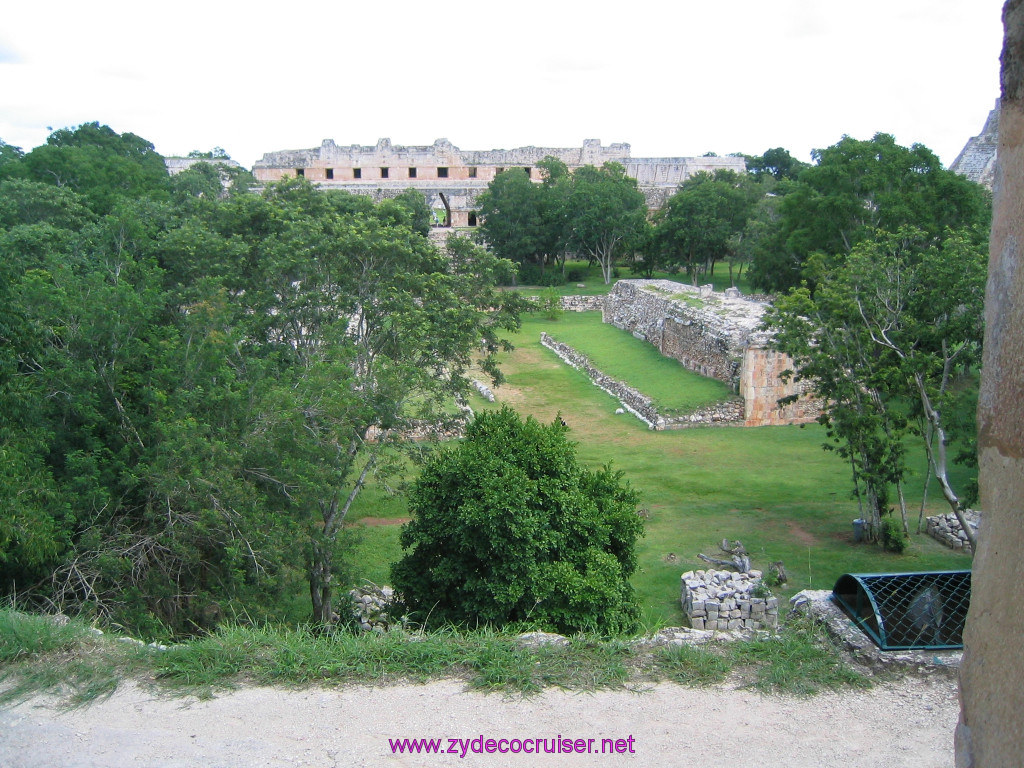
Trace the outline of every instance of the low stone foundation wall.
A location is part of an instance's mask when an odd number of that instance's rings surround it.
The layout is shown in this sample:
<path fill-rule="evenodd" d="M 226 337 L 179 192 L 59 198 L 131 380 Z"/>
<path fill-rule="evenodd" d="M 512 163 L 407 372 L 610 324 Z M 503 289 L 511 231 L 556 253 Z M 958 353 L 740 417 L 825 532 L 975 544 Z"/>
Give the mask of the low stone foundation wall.
<path fill-rule="evenodd" d="M 566 311 L 578 312 L 593 311 L 602 312 L 604 308 L 605 295 L 567 295 L 560 297 L 560 304 L 562 309 Z M 524 297 L 527 301 L 538 302 L 541 300 L 541 296 L 532 295 Z"/>
<path fill-rule="evenodd" d="M 605 374 L 591 364 L 587 357 L 570 346 L 555 340 L 546 333 L 541 333 L 541 344 L 551 350 L 569 365 L 585 372 L 594 384 L 618 399 L 626 409 L 654 430 L 679 429 L 696 426 L 742 424 L 744 416 L 743 403 L 738 399 L 726 401 L 702 408 L 688 414 L 668 417 L 660 414 L 649 397 L 626 384 Z"/>
<path fill-rule="evenodd" d="M 770 596 L 755 598 L 754 594 L 761 583 L 761 572 L 754 570 L 745 573 L 711 570 L 688 571 L 682 575 L 681 601 L 683 610 L 689 618 L 693 629 L 708 630 L 763 629 L 774 628 L 778 625 L 778 598 Z"/>
<path fill-rule="evenodd" d="M 968 540 L 967 535 L 962 529 L 953 511 L 945 514 L 927 517 L 927 534 L 949 547 L 971 553 L 972 548 Z M 966 510 L 964 516 L 976 536 L 980 526 L 981 516 L 979 512 L 972 510 Z"/>
<path fill-rule="evenodd" d="M 605 299 L 605 295 L 569 295 L 561 297 L 561 305 L 564 310 L 576 312 L 593 311 L 603 311 Z"/>

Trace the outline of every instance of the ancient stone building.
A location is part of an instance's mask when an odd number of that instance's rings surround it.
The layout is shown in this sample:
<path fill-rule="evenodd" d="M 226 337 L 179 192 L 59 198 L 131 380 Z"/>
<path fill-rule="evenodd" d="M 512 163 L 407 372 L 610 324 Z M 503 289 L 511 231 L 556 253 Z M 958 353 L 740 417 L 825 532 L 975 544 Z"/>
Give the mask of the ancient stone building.
<path fill-rule="evenodd" d="M 228 167 L 241 169 L 242 167 L 238 162 L 229 158 L 203 158 L 172 156 L 163 158 L 169 175 L 173 176 L 186 170 L 199 163 L 204 163 L 212 165 L 223 165 Z"/>
<path fill-rule="evenodd" d="M 989 114 L 981 134 L 970 139 L 951 166 L 951 170 L 985 186 L 989 189 L 993 188 L 994 173 L 998 140 L 998 129 L 1000 108 L 998 99 L 995 107 Z"/>
<path fill-rule="evenodd" d="M 665 280 L 619 280 L 604 302 L 603 319 L 655 345 L 662 354 L 675 359 L 691 370 L 730 384 L 743 400 L 743 425 L 756 426 L 808 423 L 815 421 L 820 412 L 820 402 L 804 394 L 804 384 L 783 379 L 783 373 L 793 368 L 792 359 L 772 348 L 770 335 L 758 329 L 767 304 L 740 297 L 737 293 L 714 293 L 709 286 L 700 288 Z M 792 404 L 780 405 L 778 401 L 792 395 L 801 396 Z"/>
<path fill-rule="evenodd" d="M 721 168 L 745 172 L 744 159 L 736 157 L 631 158 L 629 144 L 616 143 L 606 147 L 597 139 L 586 140 L 580 148 L 549 148 L 527 147 L 480 151 L 461 150 L 446 139 L 439 139 L 429 146 L 394 146 L 389 139 L 380 139 L 375 146 L 340 146 L 329 138 L 316 148 L 270 152 L 254 164 L 253 173 L 258 181 L 274 181 L 287 177 L 301 176 L 323 187 L 369 195 L 378 200 L 393 197 L 409 187 L 423 192 L 432 208 L 443 212 L 443 225 L 458 227 L 476 227 L 476 198 L 496 175 L 504 170 L 517 169 L 539 183 L 543 179 L 537 164 L 549 155 L 558 158 L 572 170 L 585 165 L 599 166 L 609 161 L 619 162 L 638 183 L 652 209 L 659 207 L 681 182 L 701 171 L 712 172 Z"/>

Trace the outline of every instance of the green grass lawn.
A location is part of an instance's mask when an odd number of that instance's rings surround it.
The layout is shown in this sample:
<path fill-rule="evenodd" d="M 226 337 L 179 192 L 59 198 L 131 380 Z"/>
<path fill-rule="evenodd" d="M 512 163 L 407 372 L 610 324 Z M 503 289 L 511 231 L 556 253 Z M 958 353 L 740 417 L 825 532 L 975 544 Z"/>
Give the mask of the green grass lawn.
<path fill-rule="evenodd" d="M 633 580 L 647 626 L 678 625 L 684 621 L 679 602 L 680 577 L 683 572 L 705 566 L 695 557 L 699 551 L 714 557 L 721 539 L 741 540 L 751 554 L 755 569 L 782 560 L 790 578 L 783 597 L 805 588 L 828 589 L 845 572 L 890 572 L 970 568 L 970 557 L 947 549 L 925 535 L 912 535 L 911 547 L 902 555 L 886 553 L 876 546 L 852 543 L 852 520 L 860 515 L 852 497 L 849 466 L 833 453 L 822 451 L 825 433 L 819 425 L 751 428 L 707 428 L 654 432 L 629 415 L 615 415 L 616 401 L 590 383 L 586 375 L 567 366 L 539 344 L 539 322 L 530 317 L 513 340 L 517 348 L 502 360 L 507 383 L 495 389 L 496 406 L 479 401 L 480 408 L 508 405 L 548 423 L 560 414 L 570 427 L 582 461 L 594 467 L 611 461 L 642 494 L 641 505 L 649 511 L 645 536 L 638 545 L 639 569 Z M 358 523 L 364 518 L 400 519 L 409 515 L 402 500 L 368 488 L 351 514 L 361 539 L 355 559 L 355 579 L 387 580 L 387 566 L 400 556 L 397 525 Z M 918 470 L 908 481 L 907 495 L 915 523 L 923 483 L 924 457 L 915 443 L 910 449 L 910 465 Z M 945 511 L 944 503 L 933 487 L 928 506 L 931 512 Z M 954 465 L 953 484 L 962 488 L 965 471 Z"/>
<path fill-rule="evenodd" d="M 533 316 L 523 323 L 523 334 L 527 335 L 532 329 L 539 338 L 540 331 L 545 331 L 557 341 L 568 344 L 588 357 L 594 366 L 606 374 L 626 383 L 653 399 L 659 411 L 664 414 L 685 413 L 732 397 L 731 388 L 722 382 L 693 373 L 674 360 L 660 354 L 655 347 L 609 324 L 603 323 L 599 312 L 565 313 L 556 322 Z"/>

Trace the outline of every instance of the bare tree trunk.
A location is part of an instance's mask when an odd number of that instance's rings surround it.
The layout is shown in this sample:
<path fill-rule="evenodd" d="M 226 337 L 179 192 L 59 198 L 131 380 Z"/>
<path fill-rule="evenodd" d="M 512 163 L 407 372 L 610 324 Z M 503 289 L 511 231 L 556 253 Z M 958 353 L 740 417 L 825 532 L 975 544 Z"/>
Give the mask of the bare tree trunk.
<path fill-rule="evenodd" d="M 903 529 L 905 535 L 909 536 L 909 527 L 906 503 L 904 494 L 902 481 L 897 481 L 897 489 L 901 514 Z"/>
<path fill-rule="evenodd" d="M 923 522 L 930 482 L 932 475 L 932 470 L 930 458 L 926 458 L 926 469 L 918 522 L 917 529 L 917 534 L 921 534 L 924 526 Z M 925 436 L 925 440 L 927 447 L 925 451 L 929 453 L 934 437 L 930 421 L 927 422 L 924 430 Z"/>
<path fill-rule="evenodd" d="M 964 516 L 964 507 L 948 480 L 947 463 L 947 442 L 939 411 L 935 410 L 929 397 L 921 374 L 915 373 L 914 377 L 926 418 L 931 424 L 938 444 L 933 452 L 931 444 L 926 443 L 926 451 L 943 495 L 952 509 L 971 546 L 973 552 L 977 552 L 977 539 L 971 527 Z"/>

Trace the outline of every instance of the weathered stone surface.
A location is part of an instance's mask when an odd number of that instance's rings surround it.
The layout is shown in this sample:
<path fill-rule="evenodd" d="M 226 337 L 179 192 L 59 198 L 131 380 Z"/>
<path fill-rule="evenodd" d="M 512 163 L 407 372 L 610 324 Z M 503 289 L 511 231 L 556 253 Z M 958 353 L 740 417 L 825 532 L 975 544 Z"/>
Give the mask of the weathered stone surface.
<path fill-rule="evenodd" d="M 390 586 L 379 586 L 368 582 L 364 587 L 350 590 L 348 594 L 351 602 L 351 613 L 356 622 L 365 631 L 383 632 L 393 628 L 403 627 L 407 626 L 407 616 L 392 616 L 395 600 L 395 592 Z"/>
<path fill-rule="evenodd" d="M 1000 104 L 998 99 L 994 108 L 989 114 L 980 135 L 971 138 L 951 165 L 950 170 L 960 174 L 977 183 L 981 184 L 991 190 L 993 187 L 999 138 L 998 131 Z"/>
<path fill-rule="evenodd" d="M 677 360 L 691 370 L 731 385 L 743 401 L 742 423 L 747 426 L 813 422 L 820 413 L 820 403 L 806 394 L 804 382 L 783 381 L 783 374 L 793 367 L 789 357 L 771 348 L 771 336 L 759 329 L 767 303 L 723 294 L 666 280 L 619 280 L 605 301 L 603 319 L 656 346 L 662 354 Z M 793 404 L 778 406 L 778 400 L 791 395 L 801 395 Z"/>
<path fill-rule="evenodd" d="M 978 446 L 980 499 L 985 518 L 972 569 L 971 602 L 964 633 L 965 652 L 960 680 L 961 715 L 956 734 L 956 764 L 960 768 L 1019 764 L 1024 723 L 1024 690 L 1020 675 L 1021 638 L 1024 633 L 1024 595 L 1019 582 L 1019 554 L 1024 548 L 1024 372 L 1021 362 L 1024 357 L 1024 1 L 1010 0 L 1003 7 L 1004 41 L 1002 56 L 998 159 L 996 163 L 981 380 L 978 410 Z"/>
<path fill-rule="evenodd" d="M 959 521 L 953 512 L 928 517 L 926 531 L 929 536 L 954 549 L 973 552 L 966 533 L 961 529 Z M 965 510 L 964 517 L 977 536 L 981 526 L 981 513 L 974 510 Z"/>

